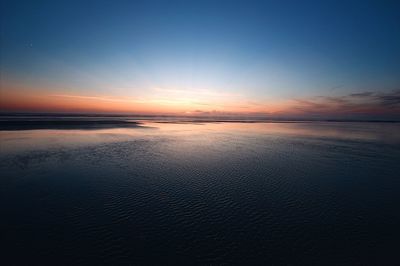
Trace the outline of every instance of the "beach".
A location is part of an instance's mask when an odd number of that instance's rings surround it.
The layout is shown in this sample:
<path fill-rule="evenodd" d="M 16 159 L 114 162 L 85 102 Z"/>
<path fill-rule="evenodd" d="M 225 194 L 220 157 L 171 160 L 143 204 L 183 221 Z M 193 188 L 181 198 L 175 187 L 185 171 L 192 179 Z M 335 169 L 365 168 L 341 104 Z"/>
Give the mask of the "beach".
<path fill-rule="evenodd" d="M 249 263 L 341 265 L 378 264 L 395 261 L 400 215 L 398 211 L 400 182 L 400 156 L 399 123 L 314 122 L 290 123 L 172 122 L 152 120 L 133 123 L 131 128 L 120 122 L 104 128 L 88 128 L 87 124 L 78 129 L 76 123 L 65 123 L 61 129 L 53 124 L 51 128 L 39 127 L 0 131 L 0 191 L 3 234 L 4 254 L 7 261 L 22 264 L 31 263 L 74 264 L 194 264 Z"/>

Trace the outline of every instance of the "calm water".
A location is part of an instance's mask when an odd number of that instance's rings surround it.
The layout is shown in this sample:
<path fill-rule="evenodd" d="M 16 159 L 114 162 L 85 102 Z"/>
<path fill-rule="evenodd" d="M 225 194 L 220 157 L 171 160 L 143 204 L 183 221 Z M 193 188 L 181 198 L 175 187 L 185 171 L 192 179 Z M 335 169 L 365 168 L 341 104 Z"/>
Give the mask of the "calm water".
<path fill-rule="evenodd" d="M 400 263 L 400 123 L 386 123 L 157 123 L 153 121 L 134 128 L 117 128 L 82 130 L 34 130 L 0 131 L 0 162 L 1 260 L 3 265 L 84 264 L 107 265 L 130 264 L 204 264 L 208 265 L 231 264 L 314 265 L 394 265 Z"/>

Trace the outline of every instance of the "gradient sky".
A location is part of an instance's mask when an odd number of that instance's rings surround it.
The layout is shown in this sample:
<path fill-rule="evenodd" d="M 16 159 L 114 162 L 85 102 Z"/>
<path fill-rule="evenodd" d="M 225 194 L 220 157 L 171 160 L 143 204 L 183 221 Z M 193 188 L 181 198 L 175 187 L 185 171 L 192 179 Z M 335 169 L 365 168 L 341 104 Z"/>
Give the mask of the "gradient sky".
<path fill-rule="evenodd" d="M 151 114 L 231 115 L 258 115 L 272 117 L 381 118 L 400 119 L 400 1 L 190 1 L 1 1 L 1 72 L 0 111 L 71 112 L 101 112 Z"/>

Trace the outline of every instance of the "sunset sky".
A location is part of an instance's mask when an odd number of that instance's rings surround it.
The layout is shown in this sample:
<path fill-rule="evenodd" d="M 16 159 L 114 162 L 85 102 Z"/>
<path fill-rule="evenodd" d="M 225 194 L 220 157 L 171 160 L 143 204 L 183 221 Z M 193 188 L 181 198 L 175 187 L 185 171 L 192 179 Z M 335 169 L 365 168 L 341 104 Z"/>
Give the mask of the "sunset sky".
<path fill-rule="evenodd" d="M 1 1 L 1 26 L 0 67 L 1 73 L 0 112 L 124 113 L 131 114 L 210 115 L 322 118 L 400 119 L 400 1 L 220 1 Z"/>

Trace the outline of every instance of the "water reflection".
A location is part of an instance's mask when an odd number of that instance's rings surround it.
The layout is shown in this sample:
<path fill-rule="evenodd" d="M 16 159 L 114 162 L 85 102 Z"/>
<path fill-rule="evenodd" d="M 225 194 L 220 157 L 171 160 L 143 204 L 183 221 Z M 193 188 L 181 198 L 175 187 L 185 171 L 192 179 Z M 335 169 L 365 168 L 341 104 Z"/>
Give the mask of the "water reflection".
<path fill-rule="evenodd" d="M 370 123 L 330 122 L 303 122 L 261 123 L 256 122 L 254 123 L 168 123 L 146 123 L 162 130 L 177 133 L 201 133 L 203 134 L 217 131 L 244 134 L 262 134 L 281 135 L 281 134 L 297 136 L 346 139 L 361 140 L 375 140 L 393 142 L 398 142 L 400 139 L 400 135 L 395 133 L 400 133 L 400 124 L 394 123 Z"/>
<path fill-rule="evenodd" d="M 308 122 L 284 123 L 185 123 L 142 121 L 142 126 L 134 128 L 115 128 L 83 130 L 30 130 L 8 131 L 0 131 L 1 153 L 6 153 L 21 150 L 44 149 L 54 147 L 70 146 L 75 147 L 94 144 L 124 141 L 141 138 L 153 138 L 158 136 L 189 137 L 210 144 L 213 140 L 218 141 L 218 136 L 222 134 L 233 134 L 239 136 L 253 136 L 260 137 L 269 135 L 282 136 L 325 138 L 329 138 L 345 140 L 374 141 L 389 143 L 400 143 L 400 124 L 396 123 L 372 123 Z"/>
<path fill-rule="evenodd" d="M 248 264 L 252 262 L 281 265 L 296 265 L 300 261 L 315 265 L 367 264 L 373 259 L 390 262 L 399 255 L 394 242 L 399 237 L 394 234 L 400 222 L 399 203 L 399 124 L 349 123 L 158 123 L 154 121 L 143 121 L 145 127 L 80 130 L 36 130 L 0 131 L 0 196 L 1 226 L 6 229 L 2 236 L 6 245 L 3 254 L 12 254 L 13 264 L 59 265 L 60 257 L 68 265 L 87 264 L 135 265 L 154 264 Z"/>

